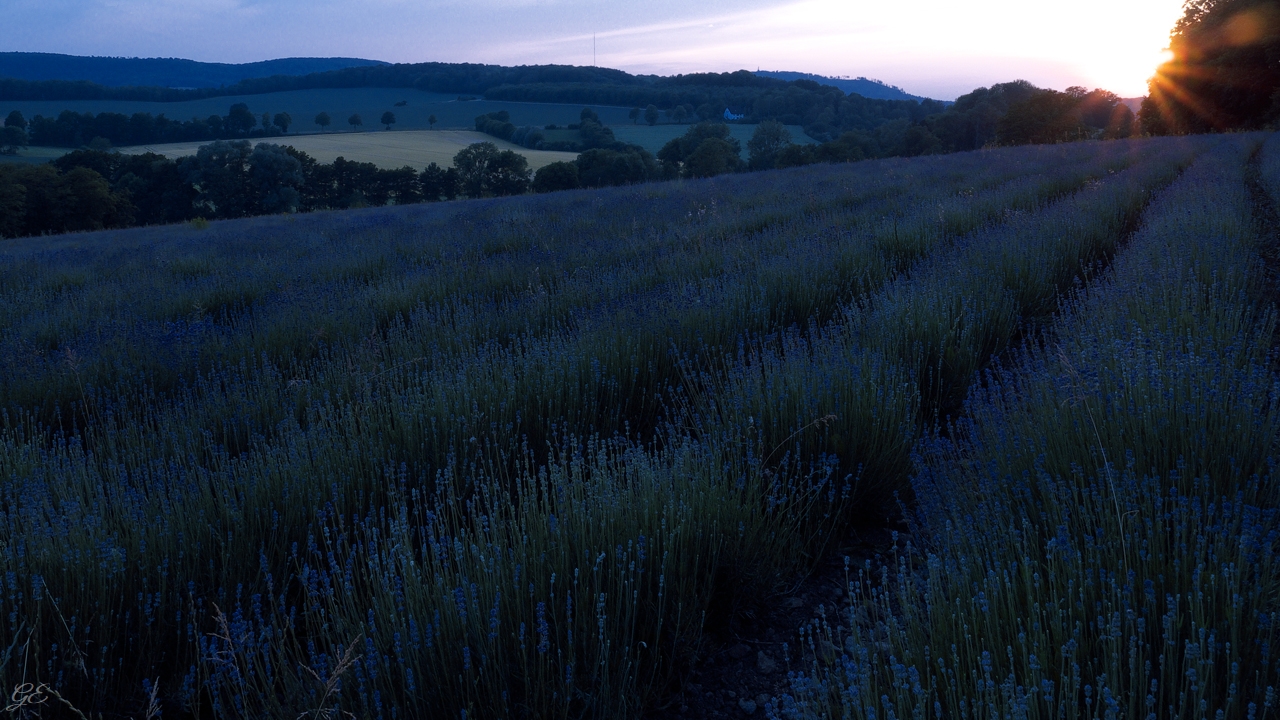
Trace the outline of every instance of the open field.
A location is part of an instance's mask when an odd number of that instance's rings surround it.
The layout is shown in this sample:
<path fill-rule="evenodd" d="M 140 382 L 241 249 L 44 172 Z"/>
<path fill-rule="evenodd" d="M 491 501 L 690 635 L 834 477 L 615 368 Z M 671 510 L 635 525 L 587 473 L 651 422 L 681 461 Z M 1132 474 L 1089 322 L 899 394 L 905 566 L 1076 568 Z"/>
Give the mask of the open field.
<path fill-rule="evenodd" d="M 493 142 L 502 149 L 511 149 L 527 157 L 534 170 L 557 160 L 573 161 L 577 154 L 531 150 L 478 132 L 458 130 L 405 131 L 398 128 L 390 132 L 371 129 L 356 133 L 295 134 L 253 141 L 291 145 L 326 163 L 341 155 L 349 160 L 371 162 L 383 168 L 400 167 L 407 164 L 417 167 L 432 162 L 448 167 L 455 153 L 467 144 L 484 141 Z M 669 140 L 684 134 L 689 125 L 612 125 L 616 137 L 625 142 L 637 144 L 655 154 Z M 212 141 L 201 141 L 118 148 L 123 153 L 155 152 L 171 158 L 194 154 L 199 147 Z M 0 162 L 44 162 L 65 154 L 65 148 L 25 148 L 17 157 L 0 156 Z M 747 144 L 757 125 L 730 124 L 730 134 L 741 142 L 743 158 L 747 156 Z M 799 126 L 788 126 L 793 142 L 807 144 L 817 142 L 807 136 Z M 576 131 L 546 131 L 554 139 L 574 140 Z"/>
<path fill-rule="evenodd" d="M 62 156 L 68 150 L 61 148 L 29 147 L 19 149 L 18 155 L 0 155 L 0 162 L 9 162 L 35 164 L 44 163 Z"/>
<path fill-rule="evenodd" d="M 684 134 L 690 126 L 685 124 L 661 124 L 653 126 L 642 124 L 624 124 L 610 126 L 619 141 L 636 144 L 655 154 L 669 141 Z M 742 149 L 742 158 L 747 159 L 747 145 L 758 125 L 730 123 L 729 127 L 731 136 L 739 141 Z M 802 144 L 814 144 L 817 142 L 805 134 L 802 126 L 787 126 L 793 143 Z"/>
<path fill-rule="evenodd" d="M 570 124 L 579 121 L 581 106 L 547 103 L 498 102 L 482 100 L 459 102 L 457 96 L 394 88 L 354 88 L 293 91 L 255 95 L 221 97 L 174 103 L 156 103 L 106 100 L 78 101 L 0 101 L 0 117 L 16 109 L 29 119 L 37 115 L 54 117 L 64 110 L 94 113 L 109 112 L 130 115 L 137 113 L 164 114 L 171 119 L 182 120 L 226 114 L 232 104 L 244 102 L 254 114 L 288 112 L 293 119 L 292 133 L 321 131 L 312 120 L 321 112 L 326 112 L 333 118 L 329 132 L 350 131 L 346 121 L 353 113 L 361 115 L 365 130 L 380 128 L 377 122 L 384 111 L 393 111 L 397 117 L 396 130 L 431 129 L 427 119 L 434 114 L 438 120 L 436 128 L 473 129 L 475 116 L 501 110 L 510 111 L 512 122 L 518 125 Z M 595 107 L 604 124 L 629 124 L 628 108 Z M 409 102 L 406 106 L 394 107 L 401 100 Z"/>
<path fill-rule="evenodd" d="M 1 685 L 44 684 L 86 715 L 143 717 L 153 696 L 167 717 L 624 718 L 738 715 L 758 698 L 765 718 L 1240 717 L 1274 704 L 1280 637 L 1280 487 L 1268 476 L 1280 445 L 1280 378 L 1274 362 L 1276 307 L 1264 256 L 1274 257 L 1280 184 L 1280 136 L 1227 134 L 1014 148 L 802 168 L 607 189 L 30 238 L 0 243 L 0 668 Z M 858 545 L 863 530 L 894 530 L 894 553 L 850 567 L 844 597 L 792 595 L 803 576 Z M 706 692 L 693 672 L 757 669 L 769 687 Z M 784 602 L 809 620 L 774 635 L 752 635 L 755 617 Z"/>
<path fill-rule="evenodd" d="M 392 169 L 408 165 L 420 170 L 433 161 L 443 167 L 449 167 L 458 151 L 471 144 L 479 142 L 492 142 L 501 149 L 511 149 L 527 158 L 533 170 L 557 161 L 574 161 L 576 153 L 530 150 L 476 131 L 436 130 L 432 131 L 372 131 L 357 133 L 288 136 L 264 139 L 260 141 L 292 146 L 327 164 L 340 156 L 352 161 L 370 162 L 382 168 Z M 198 148 L 209 141 L 120 148 L 123 153 L 153 152 L 172 158 L 195 154 Z"/>

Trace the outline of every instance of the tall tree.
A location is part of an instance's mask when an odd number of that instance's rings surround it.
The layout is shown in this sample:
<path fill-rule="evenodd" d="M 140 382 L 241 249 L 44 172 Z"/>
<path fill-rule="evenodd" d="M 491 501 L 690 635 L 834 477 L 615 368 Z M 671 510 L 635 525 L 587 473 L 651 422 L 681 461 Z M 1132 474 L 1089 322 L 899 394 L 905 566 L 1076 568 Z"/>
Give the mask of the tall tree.
<path fill-rule="evenodd" d="M 29 144 L 29 139 L 27 133 L 20 127 L 7 125 L 0 129 L 0 155 L 16 155 L 20 148 L 25 147 Z"/>
<path fill-rule="evenodd" d="M 432 161 L 424 170 L 419 177 L 423 198 L 429 202 L 455 199 L 459 191 L 459 177 L 456 167 L 442 168 L 436 163 Z"/>
<path fill-rule="evenodd" d="M 434 129 L 434 125 L 438 122 L 437 117 L 432 113 L 428 118 L 429 125 L 430 129 Z"/>
<path fill-rule="evenodd" d="M 223 119 L 222 124 L 223 129 L 232 134 L 243 135 L 251 131 L 258 120 L 245 103 L 237 103 L 232 105 L 227 116 Z"/>
<path fill-rule="evenodd" d="M 276 113 L 273 120 L 273 124 L 280 129 L 282 133 L 287 133 L 289 127 L 292 123 L 292 117 L 286 112 Z"/>
<path fill-rule="evenodd" d="M 304 182 L 301 162 L 281 146 L 267 143 L 258 143 L 248 158 L 248 187 L 251 194 L 247 205 L 249 214 L 268 214 L 294 212 L 299 208 L 301 197 L 298 189 Z"/>
<path fill-rule="evenodd" d="M 457 153 L 454 158 L 454 165 L 457 169 L 461 190 L 470 197 L 483 197 L 521 194 L 528 191 L 531 177 L 526 158 L 510 150 L 500 150 L 491 141 L 471 144 Z"/>
<path fill-rule="evenodd" d="M 396 123 L 396 116 L 390 111 L 385 111 L 381 117 L 381 123 L 385 125 L 385 130 L 390 130 L 392 124 Z"/>
<path fill-rule="evenodd" d="M 1005 115 L 997 124 L 997 136 L 1002 145 L 1045 144 L 1078 140 L 1089 134 L 1079 115 L 1079 106 L 1084 93 L 1059 92 L 1049 89 L 1037 91 L 1026 99 L 1012 104 Z"/>
<path fill-rule="evenodd" d="M 4 127 L 16 127 L 20 129 L 25 129 L 27 126 L 27 122 L 21 112 L 17 110 L 12 110 L 7 116 L 4 122 Z"/>
<path fill-rule="evenodd" d="M 688 177 L 709 177 L 740 170 L 743 166 L 736 143 L 712 136 L 702 141 L 686 159 L 684 165 L 684 174 Z"/>
<path fill-rule="evenodd" d="M 782 124 L 776 121 L 770 120 L 762 123 L 757 127 L 751 139 L 748 143 L 749 159 L 749 166 L 753 169 L 768 169 L 773 167 L 775 158 L 778 152 L 791 143 L 791 134 Z"/>
<path fill-rule="evenodd" d="M 358 127 L 363 126 L 363 120 L 359 114 L 353 114 L 348 118 L 348 122 L 352 127 L 354 132 Z"/>
<path fill-rule="evenodd" d="M 1258 128 L 1280 117 L 1280 5 L 1274 0 L 1187 0 L 1182 17 L 1173 28 L 1170 39 L 1171 59 L 1160 66 L 1149 82 L 1149 93 L 1139 114 L 1143 130 L 1153 134 L 1183 134 L 1213 130 Z"/>
<path fill-rule="evenodd" d="M 322 133 L 332 122 L 331 118 L 327 112 L 319 112 L 315 118 L 314 122 L 322 128 Z"/>
<path fill-rule="evenodd" d="M 645 111 L 644 116 L 647 123 L 651 126 L 656 125 L 659 118 L 659 111 L 655 104 L 649 104 Z"/>
<path fill-rule="evenodd" d="M 199 188 L 200 192 L 196 204 L 197 209 L 206 217 L 235 218 L 247 216 L 255 209 L 252 201 L 249 160 L 253 152 L 250 142 L 244 140 L 231 141 L 217 141 L 200 147 L 195 156 L 184 158 L 179 165 L 190 182 Z"/>
<path fill-rule="evenodd" d="M 553 192 L 557 191 L 575 189 L 580 186 L 578 168 L 573 162 L 557 161 L 540 168 L 536 173 L 532 186 L 533 191 L 539 193 Z"/>

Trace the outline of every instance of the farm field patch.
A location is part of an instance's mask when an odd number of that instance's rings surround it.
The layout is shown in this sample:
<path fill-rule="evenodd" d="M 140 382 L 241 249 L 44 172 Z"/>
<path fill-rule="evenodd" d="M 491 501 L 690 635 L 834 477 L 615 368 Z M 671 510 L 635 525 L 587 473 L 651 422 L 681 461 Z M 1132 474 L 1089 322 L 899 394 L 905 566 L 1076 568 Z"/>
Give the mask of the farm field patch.
<path fill-rule="evenodd" d="M 69 151 L 62 148 L 30 147 L 20 148 L 16 155 L 0 155 L 0 163 L 7 162 L 18 163 L 39 164 L 54 160 Z"/>
<path fill-rule="evenodd" d="M 450 130 L 388 131 L 371 130 L 366 132 L 287 136 L 252 141 L 293 146 L 322 162 L 329 163 L 340 156 L 350 161 L 370 162 L 381 168 L 392 169 L 408 165 L 420 169 L 433 162 L 443 167 L 451 166 L 457 152 L 467 146 L 479 142 L 492 142 L 501 149 L 510 149 L 526 157 L 531 168 L 536 169 L 557 161 L 574 161 L 576 153 L 531 150 L 475 131 Z M 120 148 L 120 152 L 131 153 L 153 152 L 172 158 L 196 154 L 199 147 L 211 141 L 203 141 Z"/>
<path fill-rule="evenodd" d="M 655 154 L 669 141 L 684 134 L 690 126 L 685 124 L 660 124 L 653 126 L 642 124 L 618 124 L 610 126 L 615 136 L 620 141 L 638 145 Z M 747 146 L 758 125 L 748 124 L 728 123 L 731 137 L 738 140 L 742 149 L 741 154 L 744 159 L 748 156 Z M 816 144 L 817 141 L 805 134 L 802 126 L 786 126 L 791 135 L 791 142 L 798 144 Z"/>
<path fill-rule="evenodd" d="M 333 118 L 329 133 L 351 130 L 346 121 L 353 113 L 361 115 L 366 131 L 380 126 L 376 123 L 384 111 L 392 111 L 398 118 L 394 128 L 402 130 L 430 129 L 429 119 L 432 114 L 438 119 L 435 128 L 472 129 L 475 116 L 506 109 L 517 126 L 578 123 L 582 105 L 476 100 L 459 102 L 456 95 L 395 88 L 352 88 L 303 90 L 251 95 L 218 97 L 170 103 L 106 100 L 55 101 L 0 101 L 0 117 L 18 109 L 28 120 L 38 114 L 53 118 L 65 110 L 93 114 L 108 112 L 129 115 L 137 113 L 163 114 L 176 121 L 226 114 L 233 103 L 245 103 L 255 116 L 287 112 L 293 119 L 291 133 L 318 132 L 322 129 L 313 122 L 317 114 L 325 111 Z M 594 107 L 604 124 L 629 123 L 628 108 Z M 396 107 L 400 101 L 407 101 L 407 105 Z"/>

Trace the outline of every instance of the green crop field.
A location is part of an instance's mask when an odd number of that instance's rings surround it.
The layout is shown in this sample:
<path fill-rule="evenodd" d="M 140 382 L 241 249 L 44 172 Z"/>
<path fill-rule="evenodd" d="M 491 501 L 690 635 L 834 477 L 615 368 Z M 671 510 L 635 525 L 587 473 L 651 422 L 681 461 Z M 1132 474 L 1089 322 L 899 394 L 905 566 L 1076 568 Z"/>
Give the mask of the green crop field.
<path fill-rule="evenodd" d="M 29 119 L 37 115 L 52 117 L 67 109 L 80 113 L 165 114 L 169 119 L 182 120 L 227 114 L 231 104 L 244 102 L 254 114 L 286 112 L 295 120 L 291 132 L 320 132 L 313 120 L 319 112 L 326 112 L 333 118 L 329 131 L 348 130 L 346 119 L 356 112 L 363 119 L 365 129 L 376 128 L 383 111 L 393 111 L 397 118 L 396 129 L 429 129 L 429 116 L 436 115 L 438 128 L 473 128 L 476 115 L 505 110 L 511 113 L 512 122 L 518 125 L 568 124 L 578 122 L 582 105 L 475 100 L 458 102 L 457 96 L 397 88 L 354 88 L 303 90 L 253 95 L 218 97 L 184 102 L 166 103 L 106 100 L 62 101 L 0 101 L 0 117 L 16 109 Z M 594 107 L 604 124 L 630 123 L 628 108 Z M 399 101 L 408 101 L 403 107 L 394 106 Z"/>
<path fill-rule="evenodd" d="M 35 164 L 44 163 L 62 156 L 68 150 L 61 148 L 29 147 L 20 149 L 16 155 L 0 155 L 0 162 L 9 162 Z"/>
<path fill-rule="evenodd" d="M 1225 133 L 1022 147 L 785 169 L 601 189 L 28 237 L 0 243 L 0 686 L 13 717 L 390 720 L 759 718 L 763 720 L 1274 718 L 1280 681 L 1280 440 L 1279 332 L 1274 267 L 1280 235 L 1280 133 Z M 812 572 L 833 580 L 828 592 L 802 591 Z M 735 683 L 714 694 L 702 678 L 715 671 Z M 758 621 L 779 607 L 789 613 L 763 632 Z"/>
<path fill-rule="evenodd" d="M 657 153 L 665 143 L 684 134 L 690 126 L 685 124 L 661 124 L 653 126 L 630 123 L 610 126 L 618 140 L 642 146 L 651 153 Z M 745 160 L 747 154 L 747 144 L 758 126 L 753 124 L 728 124 L 731 136 L 739 141 L 742 147 L 742 155 Z M 792 142 L 799 144 L 815 144 L 815 140 L 805 134 L 802 126 L 787 126 L 787 130 L 791 133 Z"/>
<path fill-rule="evenodd" d="M 492 142 L 501 149 L 511 149 L 527 158 L 533 170 L 557 161 L 574 161 L 575 153 L 530 150 L 475 131 L 451 130 L 388 131 L 372 130 L 367 132 L 288 136 L 266 139 L 262 141 L 292 146 L 327 164 L 340 156 L 350 161 L 370 162 L 382 168 L 391 169 L 407 165 L 420 169 L 433 162 L 443 167 L 450 166 L 457 152 L 468 145 L 479 142 Z M 121 152 L 130 153 L 154 152 L 172 158 L 194 155 L 199 147 L 210 142 L 203 141 L 120 148 Z"/>

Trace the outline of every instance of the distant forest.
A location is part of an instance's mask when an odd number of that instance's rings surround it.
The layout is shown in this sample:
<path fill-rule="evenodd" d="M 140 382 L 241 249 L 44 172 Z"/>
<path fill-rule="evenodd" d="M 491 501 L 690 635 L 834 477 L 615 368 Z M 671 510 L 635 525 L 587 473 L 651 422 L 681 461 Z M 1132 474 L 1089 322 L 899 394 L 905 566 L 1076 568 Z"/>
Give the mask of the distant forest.
<path fill-rule="evenodd" d="M 50 53 L 22 52 L 0 52 L 0 77 L 32 81 L 69 80 L 83 80 L 107 86 L 149 86 L 179 88 L 212 88 L 235 84 L 247 79 L 286 75 L 303 75 L 358 66 L 387 65 L 385 62 L 353 58 L 285 58 L 249 63 L 209 63 L 177 58 L 147 58 L 80 56 Z"/>
<path fill-rule="evenodd" d="M 412 88 L 425 91 L 479 95 L 496 100 L 646 107 L 652 105 L 664 111 L 684 106 L 691 120 L 720 117 L 726 108 L 744 116 L 743 123 L 771 119 L 805 127 L 808 134 L 819 140 L 829 140 L 848 130 L 871 130 L 890 120 L 919 121 L 946 108 L 943 102 L 869 99 L 806 79 L 789 81 L 760 76 L 745 70 L 732 73 L 703 73 L 668 77 L 640 76 L 605 68 L 548 65 L 513 67 L 471 64 L 422 63 L 349 68 L 305 75 L 250 79 L 227 87 L 183 90 L 163 87 L 110 87 L 85 81 L 30 81 L 0 78 L 0 100 L 124 100 L 167 102 L 233 95 L 258 94 L 301 89 L 377 87 Z"/>

